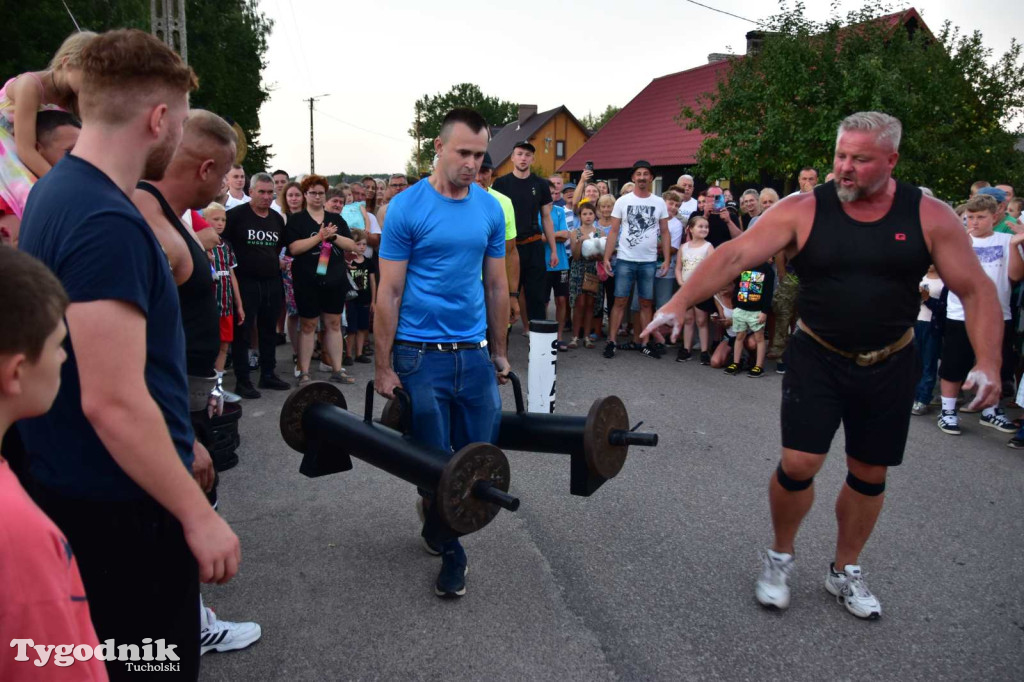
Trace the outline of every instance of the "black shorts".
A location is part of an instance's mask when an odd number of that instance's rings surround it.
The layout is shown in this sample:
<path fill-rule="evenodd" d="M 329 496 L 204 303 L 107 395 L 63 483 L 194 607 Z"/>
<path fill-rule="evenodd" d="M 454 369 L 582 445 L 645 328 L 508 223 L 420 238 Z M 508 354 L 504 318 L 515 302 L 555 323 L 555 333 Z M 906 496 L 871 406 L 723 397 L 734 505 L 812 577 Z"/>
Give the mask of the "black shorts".
<path fill-rule="evenodd" d="M 360 331 L 365 331 L 369 330 L 370 324 L 370 305 L 356 302 L 357 301 L 349 301 L 346 307 L 346 331 L 351 334 Z"/>
<path fill-rule="evenodd" d="M 920 362 L 913 343 L 881 363 L 868 367 L 860 367 L 856 362 L 826 349 L 805 333 L 798 331 L 793 334 L 783 355 L 787 368 L 782 384 L 781 430 L 783 448 L 825 455 L 841 422 L 844 428 L 847 454 L 857 460 L 871 465 L 896 466 L 902 462 L 917 382 L 921 373 Z"/>
<path fill-rule="evenodd" d="M 340 315 L 344 309 L 346 300 L 347 283 L 343 281 L 335 283 L 327 284 L 320 282 L 310 282 L 303 280 L 293 280 L 293 287 L 297 311 L 300 318 L 312 319 L 319 318 L 321 314 L 333 314 Z"/>
<path fill-rule="evenodd" d="M 717 309 L 714 298 L 710 298 L 695 305 L 695 307 L 700 310 L 710 315 L 717 312 Z"/>
<path fill-rule="evenodd" d="M 966 329 L 965 322 L 947 319 L 943 333 L 940 365 L 938 374 L 941 379 L 953 382 L 964 382 L 975 362 L 975 356 Z"/>
<path fill-rule="evenodd" d="M 568 297 L 570 292 L 569 277 L 571 271 L 567 270 L 547 271 L 547 286 L 549 291 L 553 291 L 555 297 Z"/>

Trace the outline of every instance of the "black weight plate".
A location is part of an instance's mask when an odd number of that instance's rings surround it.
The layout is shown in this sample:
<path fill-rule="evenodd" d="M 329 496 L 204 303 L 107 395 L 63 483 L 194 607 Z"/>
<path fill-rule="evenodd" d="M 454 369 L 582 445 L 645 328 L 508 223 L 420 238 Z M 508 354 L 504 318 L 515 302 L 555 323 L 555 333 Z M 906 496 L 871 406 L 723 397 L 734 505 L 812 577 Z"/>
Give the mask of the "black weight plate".
<path fill-rule="evenodd" d="M 613 430 L 629 430 L 628 414 L 622 401 L 616 395 L 596 400 L 589 411 L 584 430 L 584 451 L 586 464 L 591 473 L 606 479 L 614 478 L 622 470 L 628 451 L 628 446 L 611 444 L 609 438 Z"/>
<path fill-rule="evenodd" d="M 455 453 L 444 469 L 437 488 L 438 510 L 442 521 L 457 533 L 468 534 L 484 528 L 501 509 L 495 504 L 478 499 L 472 493 L 476 481 L 486 481 L 506 493 L 510 484 L 510 469 L 507 458 L 499 448 L 487 443 L 473 443 Z"/>
<path fill-rule="evenodd" d="M 334 384 L 323 381 L 315 381 L 293 390 L 286 400 L 282 408 L 280 416 L 280 430 L 283 438 L 287 445 L 294 450 L 301 452 L 305 451 L 306 442 L 302 424 L 303 416 L 307 408 L 313 404 L 324 403 L 334 405 L 343 409 L 347 409 L 347 404 L 341 390 Z"/>
<path fill-rule="evenodd" d="M 401 401 L 394 399 L 388 399 L 385 404 L 380 419 L 381 424 L 397 431 L 401 431 L 402 421 L 402 405 Z"/>

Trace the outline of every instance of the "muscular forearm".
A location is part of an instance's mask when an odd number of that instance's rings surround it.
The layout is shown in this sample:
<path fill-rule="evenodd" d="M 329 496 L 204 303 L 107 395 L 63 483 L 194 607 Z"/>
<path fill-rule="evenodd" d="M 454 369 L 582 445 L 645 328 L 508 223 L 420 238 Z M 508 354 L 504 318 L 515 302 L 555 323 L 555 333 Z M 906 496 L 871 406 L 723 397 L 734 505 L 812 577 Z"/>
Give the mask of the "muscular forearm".
<path fill-rule="evenodd" d="M 686 309 L 710 298 L 727 284 L 733 281 L 744 268 L 740 252 L 732 242 L 726 242 L 704 259 L 673 298 L 683 298 Z"/>
<path fill-rule="evenodd" d="M 492 355 L 505 357 L 507 352 L 506 345 L 506 332 L 509 324 L 510 310 L 509 297 L 507 291 L 508 287 L 506 283 L 497 282 L 487 288 L 486 295 L 486 301 L 488 328 L 488 336 L 492 345 Z"/>
<path fill-rule="evenodd" d="M 510 291 L 519 291 L 520 271 L 520 261 L 518 251 L 513 239 L 506 243 L 506 250 L 505 263 L 507 279 Z M 511 248 L 509 245 L 511 241 Z"/>
<path fill-rule="evenodd" d="M 554 253 L 556 248 L 555 234 L 554 230 L 553 221 L 549 214 L 542 216 L 542 222 L 545 238 L 552 252 Z"/>
<path fill-rule="evenodd" d="M 121 469 L 136 483 L 185 526 L 193 524 L 203 516 L 214 512 L 188 470 L 184 467 L 171 439 L 162 413 L 148 392 L 142 390 L 133 395 L 122 395 L 117 399 L 91 405 L 83 405 L 84 413 L 103 444 Z"/>
<path fill-rule="evenodd" d="M 374 312 L 374 326 L 375 364 L 376 368 L 391 369 L 391 355 L 401 302 L 401 294 L 386 290 L 382 285 L 378 289 Z"/>
<path fill-rule="evenodd" d="M 1004 328 L 1002 313 L 994 286 L 987 279 L 971 291 L 960 296 L 963 305 L 967 331 L 976 359 L 976 365 L 983 367 L 1000 368 L 1002 353 L 1002 343 Z"/>

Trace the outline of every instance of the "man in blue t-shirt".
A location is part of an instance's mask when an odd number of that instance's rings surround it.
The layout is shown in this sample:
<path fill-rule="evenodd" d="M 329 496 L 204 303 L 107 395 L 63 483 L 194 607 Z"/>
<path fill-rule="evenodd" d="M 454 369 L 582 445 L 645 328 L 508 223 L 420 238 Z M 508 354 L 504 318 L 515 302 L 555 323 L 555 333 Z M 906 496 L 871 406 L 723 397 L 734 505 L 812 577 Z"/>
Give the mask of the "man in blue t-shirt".
<path fill-rule="evenodd" d="M 551 249 L 548 243 L 544 243 L 547 280 L 544 291 L 544 301 L 546 306 L 553 290 L 556 306 L 556 319 L 558 323 L 557 343 L 559 352 L 568 352 L 568 347 L 562 340 L 562 335 L 565 325 L 568 312 L 568 299 L 570 291 L 569 279 L 570 275 L 570 264 L 567 251 L 567 245 L 572 233 L 566 221 L 566 211 L 560 209 L 550 212 L 554 226 L 556 250 L 558 257 L 557 265 L 551 266 Z M 549 187 L 555 192 L 555 184 L 549 181 Z"/>
<path fill-rule="evenodd" d="M 82 51 L 81 134 L 72 154 L 63 159 L 35 185 L 28 199 L 21 232 L 21 248 L 44 262 L 58 277 L 68 294 L 66 356 L 57 399 L 48 414 L 18 424 L 30 459 L 37 502 L 64 532 L 77 557 L 98 637 L 137 644 L 143 636 L 177 645 L 182 679 L 197 678 L 199 655 L 199 580 L 224 583 L 236 573 L 241 553 L 237 537 L 210 505 L 192 475 L 193 461 L 209 464 L 209 456 L 196 441 L 190 422 L 183 328 L 178 297 L 166 256 L 144 219 L 129 198 L 141 176 L 160 179 L 180 140 L 195 76 L 175 52 L 153 37 L 138 30 L 116 30 L 95 37 Z M 113 660 L 108 671 L 112 679 L 123 679 L 124 665 Z"/>
<path fill-rule="evenodd" d="M 509 318 L 508 285 L 504 262 L 505 218 L 499 202 L 474 183 L 488 145 L 487 121 L 470 109 L 453 109 L 445 118 L 434 146 L 438 157 L 434 173 L 390 201 L 380 252 L 380 280 L 375 311 L 376 390 L 390 399 L 399 386 L 410 395 L 412 408 L 411 434 L 415 439 L 449 452 L 475 442 L 494 442 L 500 420 L 501 403 L 496 384 L 506 383 L 509 366 L 506 356 L 506 328 Z M 466 554 L 457 539 L 435 544 L 425 537 L 428 552 L 442 555 L 442 566 L 434 591 L 441 598 L 465 595 Z M 429 508 L 430 498 L 419 503 Z M 488 355 L 488 336 L 493 344 Z"/>

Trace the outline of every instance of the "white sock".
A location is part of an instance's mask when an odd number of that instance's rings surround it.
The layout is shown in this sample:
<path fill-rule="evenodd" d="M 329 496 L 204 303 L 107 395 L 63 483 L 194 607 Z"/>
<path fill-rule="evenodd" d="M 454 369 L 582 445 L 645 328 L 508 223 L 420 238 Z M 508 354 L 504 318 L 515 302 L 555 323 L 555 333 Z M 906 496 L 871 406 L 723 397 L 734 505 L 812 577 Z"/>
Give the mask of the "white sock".
<path fill-rule="evenodd" d="M 947 411 L 951 410 L 955 412 L 956 410 L 956 397 L 948 398 L 944 396 L 940 399 L 942 404 L 941 406 L 943 411 Z"/>
<path fill-rule="evenodd" d="M 996 413 L 996 407 L 990 407 L 986 408 L 982 411 L 982 416 L 987 418 L 993 417 Z"/>

